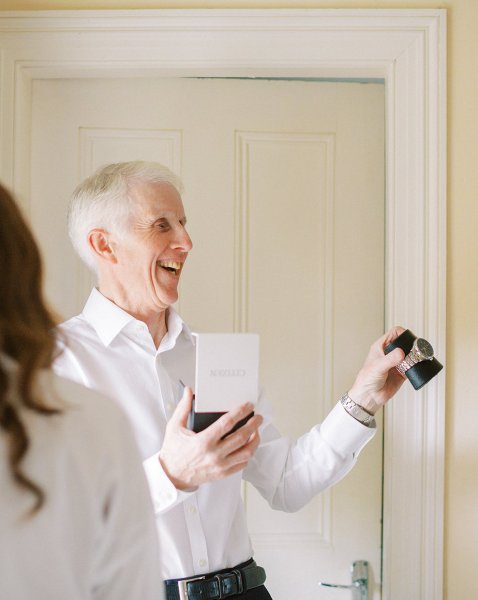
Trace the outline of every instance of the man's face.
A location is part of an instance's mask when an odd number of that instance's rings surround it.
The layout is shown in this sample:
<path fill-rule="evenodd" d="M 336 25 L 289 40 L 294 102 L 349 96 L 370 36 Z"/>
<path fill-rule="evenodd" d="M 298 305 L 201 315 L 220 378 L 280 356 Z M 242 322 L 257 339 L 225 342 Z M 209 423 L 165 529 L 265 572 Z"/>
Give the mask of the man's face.
<path fill-rule="evenodd" d="M 131 191 L 131 198 L 133 202 L 133 212 L 126 237 L 115 238 L 114 250 L 117 261 L 114 265 L 115 280 L 120 290 L 123 308 L 138 315 L 146 315 L 164 310 L 178 299 L 178 285 L 181 272 L 188 253 L 192 247 L 192 242 L 185 228 L 186 220 L 180 195 L 172 185 L 160 183 L 138 183 Z"/>

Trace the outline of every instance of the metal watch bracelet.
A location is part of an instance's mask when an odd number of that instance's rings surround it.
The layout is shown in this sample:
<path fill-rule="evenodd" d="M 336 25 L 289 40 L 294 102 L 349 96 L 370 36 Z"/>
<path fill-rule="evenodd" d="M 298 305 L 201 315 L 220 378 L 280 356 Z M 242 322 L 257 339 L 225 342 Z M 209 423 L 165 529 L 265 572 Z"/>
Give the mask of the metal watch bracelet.
<path fill-rule="evenodd" d="M 355 419 L 362 424 L 368 427 L 375 427 L 376 424 L 374 416 L 359 405 L 350 398 L 347 391 L 342 397 L 340 401 L 344 409 Z"/>

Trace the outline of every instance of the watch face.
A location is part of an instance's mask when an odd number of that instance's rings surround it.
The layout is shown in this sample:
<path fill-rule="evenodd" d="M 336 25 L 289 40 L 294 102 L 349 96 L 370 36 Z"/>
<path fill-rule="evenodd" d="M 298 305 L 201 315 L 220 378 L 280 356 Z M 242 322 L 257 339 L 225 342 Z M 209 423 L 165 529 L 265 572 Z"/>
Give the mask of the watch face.
<path fill-rule="evenodd" d="M 432 358 L 434 353 L 433 348 L 430 343 L 426 340 L 422 338 L 418 338 L 416 343 L 417 349 L 421 356 L 426 360 L 428 360 Z"/>

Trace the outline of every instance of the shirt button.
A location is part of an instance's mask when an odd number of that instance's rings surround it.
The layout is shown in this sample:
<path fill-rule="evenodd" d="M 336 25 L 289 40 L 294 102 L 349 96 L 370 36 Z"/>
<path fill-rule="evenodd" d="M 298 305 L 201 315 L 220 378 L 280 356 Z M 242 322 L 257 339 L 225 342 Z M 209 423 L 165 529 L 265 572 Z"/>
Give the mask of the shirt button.
<path fill-rule="evenodd" d="M 190 514 L 194 515 L 195 513 L 196 515 L 197 510 L 195 506 L 190 506 L 189 509 Z"/>
<path fill-rule="evenodd" d="M 205 559 L 200 559 L 198 562 L 199 567 L 205 567 L 207 564 L 207 560 Z"/>
<path fill-rule="evenodd" d="M 173 412 L 174 408 L 173 404 L 169 402 L 166 404 L 166 408 L 168 412 Z"/>

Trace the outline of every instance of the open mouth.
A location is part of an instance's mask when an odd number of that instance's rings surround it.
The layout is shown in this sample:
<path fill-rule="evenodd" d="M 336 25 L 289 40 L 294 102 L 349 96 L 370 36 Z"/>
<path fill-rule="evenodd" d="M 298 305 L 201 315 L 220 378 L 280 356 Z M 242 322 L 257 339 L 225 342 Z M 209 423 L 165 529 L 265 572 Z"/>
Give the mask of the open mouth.
<path fill-rule="evenodd" d="M 182 264 L 183 263 L 172 261 L 161 261 L 158 263 L 160 267 L 176 275 L 178 275 L 181 270 Z"/>

